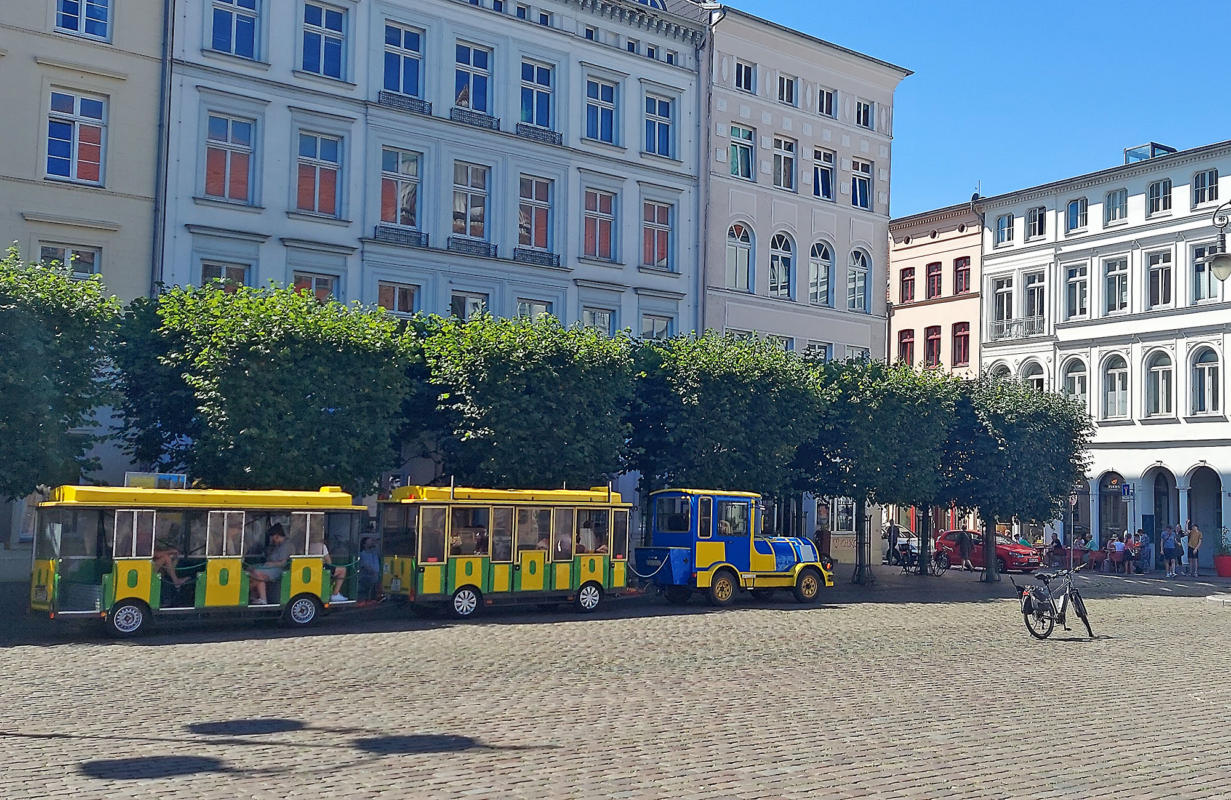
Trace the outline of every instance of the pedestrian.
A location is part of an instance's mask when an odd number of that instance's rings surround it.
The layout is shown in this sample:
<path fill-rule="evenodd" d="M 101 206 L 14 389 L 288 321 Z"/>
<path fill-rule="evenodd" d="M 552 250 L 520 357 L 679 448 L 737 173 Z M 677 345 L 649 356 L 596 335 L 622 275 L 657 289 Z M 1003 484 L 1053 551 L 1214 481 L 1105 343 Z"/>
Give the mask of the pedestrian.
<path fill-rule="evenodd" d="M 1165 577 L 1170 578 L 1176 577 L 1176 561 L 1178 545 L 1176 535 L 1173 527 L 1169 525 L 1164 528 L 1162 542 L 1165 565 Z"/>
<path fill-rule="evenodd" d="M 1180 528 L 1179 544 L 1181 567 L 1181 574 L 1187 576 L 1189 572 L 1189 536 L 1187 531 L 1182 525 Z"/>
<path fill-rule="evenodd" d="M 891 564 L 901 561 L 901 556 L 898 550 L 898 544 L 900 537 L 900 529 L 895 519 L 890 522 L 888 533 L 888 550 L 886 554 L 886 563 Z"/>
<path fill-rule="evenodd" d="M 1188 555 L 1191 568 L 1191 573 L 1192 577 L 1199 577 L 1199 551 L 1202 541 L 1202 533 L 1197 525 L 1192 524 L 1190 519 L 1189 523 L 1188 542 L 1189 551 Z"/>
<path fill-rule="evenodd" d="M 968 571 L 974 570 L 974 567 L 971 561 L 974 545 L 973 539 L 969 531 L 961 530 L 958 536 L 958 548 L 962 563 L 962 568 Z"/>

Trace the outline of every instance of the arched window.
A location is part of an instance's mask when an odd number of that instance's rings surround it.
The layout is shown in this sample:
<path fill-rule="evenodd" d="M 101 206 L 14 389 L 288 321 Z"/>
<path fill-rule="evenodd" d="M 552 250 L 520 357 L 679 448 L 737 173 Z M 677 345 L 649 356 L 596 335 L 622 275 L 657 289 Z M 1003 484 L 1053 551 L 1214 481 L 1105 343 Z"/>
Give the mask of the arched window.
<path fill-rule="evenodd" d="M 1064 370 L 1063 379 L 1064 393 L 1076 399 L 1084 405 L 1087 403 L 1088 389 L 1088 378 L 1086 366 L 1080 359 L 1074 359 L 1067 364 Z"/>
<path fill-rule="evenodd" d="M 900 362 L 913 366 L 914 362 L 914 344 L 915 338 L 913 329 L 899 331 L 898 344 L 898 358 Z"/>
<path fill-rule="evenodd" d="M 833 257 L 831 248 L 824 242 L 818 242 L 812 245 L 809 264 L 809 302 L 814 305 L 831 306 L 830 293 L 831 272 L 833 267 Z"/>
<path fill-rule="evenodd" d="M 1146 366 L 1146 416 L 1166 416 L 1173 414 L 1173 395 L 1174 375 L 1173 364 L 1170 356 L 1163 352 L 1157 352 L 1148 358 Z"/>
<path fill-rule="evenodd" d="M 1104 419 L 1127 418 L 1128 414 L 1128 369 L 1124 358 L 1118 355 L 1114 355 L 1107 360 L 1103 369 L 1103 400 L 1102 415 Z"/>
<path fill-rule="evenodd" d="M 770 248 L 769 297 L 788 298 L 792 297 L 793 247 L 791 241 L 785 234 L 779 233 L 772 238 Z"/>
<path fill-rule="evenodd" d="M 1022 378 L 1030 387 L 1036 391 L 1041 392 L 1045 391 L 1045 380 L 1042 366 L 1036 361 L 1029 361 L 1022 370 Z"/>
<path fill-rule="evenodd" d="M 1009 378 L 1011 374 L 1010 368 L 1007 365 L 1001 364 L 996 366 L 992 369 L 990 374 L 993 379 L 1001 380 Z"/>
<path fill-rule="evenodd" d="M 726 263 L 726 288 L 750 292 L 752 284 L 752 269 L 753 235 L 745 225 L 737 223 L 730 227 L 727 238 Z"/>
<path fill-rule="evenodd" d="M 1212 414 L 1220 412 L 1220 385 L 1218 356 L 1211 348 L 1202 348 L 1193 360 L 1192 375 L 1192 414 Z"/>
<path fill-rule="evenodd" d="M 867 293 L 868 277 L 870 269 L 869 256 L 861 250 L 856 249 L 851 252 L 847 286 L 847 309 L 866 313 L 870 312 Z"/>

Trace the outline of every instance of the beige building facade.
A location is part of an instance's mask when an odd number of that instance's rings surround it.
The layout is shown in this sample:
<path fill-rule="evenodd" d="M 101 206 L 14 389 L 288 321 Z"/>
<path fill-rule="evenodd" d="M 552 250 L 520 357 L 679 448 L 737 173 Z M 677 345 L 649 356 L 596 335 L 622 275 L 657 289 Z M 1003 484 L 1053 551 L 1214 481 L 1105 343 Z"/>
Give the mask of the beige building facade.
<path fill-rule="evenodd" d="M 159 181 L 159 130 L 164 22 L 164 0 L 111 0 L 89 3 L 12 0 L 0 4 L 0 105 L 6 112 L 4 147 L 0 149 L 0 234 L 6 244 L 16 242 L 25 259 L 70 262 L 78 274 L 101 274 L 107 290 L 125 300 L 149 294 L 151 286 L 156 187 Z"/>
<path fill-rule="evenodd" d="M 889 333 L 887 357 L 889 361 L 903 361 L 916 366 L 937 367 L 962 377 L 973 377 L 979 373 L 980 310 L 981 222 L 969 204 L 961 204 L 896 219 L 889 223 Z"/>

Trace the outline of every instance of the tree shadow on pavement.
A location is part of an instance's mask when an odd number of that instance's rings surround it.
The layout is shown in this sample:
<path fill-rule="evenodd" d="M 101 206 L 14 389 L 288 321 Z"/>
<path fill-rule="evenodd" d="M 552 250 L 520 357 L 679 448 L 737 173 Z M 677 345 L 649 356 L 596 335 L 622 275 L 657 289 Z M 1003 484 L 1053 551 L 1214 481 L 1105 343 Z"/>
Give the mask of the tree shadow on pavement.
<path fill-rule="evenodd" d="M 170 756 L 146 756 L 127 758 L 87 761 L 78 765 L 78 771 L 85 776 L 101 780 L 143 780 L 176 777 L 205 773 L 217 773 L 228 774 L 236 772 L 220 759 L 202 756 L 174 755 Z"/>

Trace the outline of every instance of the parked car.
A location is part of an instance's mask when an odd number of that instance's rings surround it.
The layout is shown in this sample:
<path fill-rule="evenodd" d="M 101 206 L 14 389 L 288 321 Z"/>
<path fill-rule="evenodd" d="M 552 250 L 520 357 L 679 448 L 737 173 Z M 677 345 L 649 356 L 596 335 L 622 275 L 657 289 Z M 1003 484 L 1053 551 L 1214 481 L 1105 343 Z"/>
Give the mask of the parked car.
<path fill-rule="evenodd" d="M 996 564 L 998 572 L 1018 571 L 1029 573 L 1041 567 L 1039 553 L 1033 548 L 1022 545 L 1002 535 L 996 535 Z M 948 558 L 951 566 L 960 566 L 961 560 L 958 548 L 958 531 L 947 531 L 940 534 L 936 542 L 937 558 Z M 983 568 L 983 557 L 982 534 L 976 531 L 966 531 L 972 538 L 974 545 L 971 556 L 971 563 L 977 568 Z"/>

